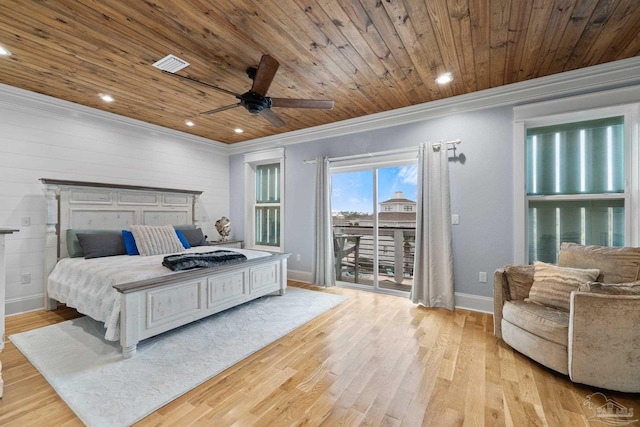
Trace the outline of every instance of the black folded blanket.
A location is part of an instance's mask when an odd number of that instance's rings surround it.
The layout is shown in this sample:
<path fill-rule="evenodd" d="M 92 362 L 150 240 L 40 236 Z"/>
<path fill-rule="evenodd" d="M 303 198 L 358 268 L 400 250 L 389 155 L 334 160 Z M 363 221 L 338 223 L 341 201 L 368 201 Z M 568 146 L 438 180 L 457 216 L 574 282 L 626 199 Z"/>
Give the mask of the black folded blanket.
<path fill-rule="evenodd" d="M 169 255 L 164 257 L 162 265 L 173 271 L 185 270 L 202 267 L 209 267 L 232 263 L 240 262 L 248 259 L 245 255 L 237 252 L 225 250 L 216 251 L 201 253 L 186 253 Z"/>

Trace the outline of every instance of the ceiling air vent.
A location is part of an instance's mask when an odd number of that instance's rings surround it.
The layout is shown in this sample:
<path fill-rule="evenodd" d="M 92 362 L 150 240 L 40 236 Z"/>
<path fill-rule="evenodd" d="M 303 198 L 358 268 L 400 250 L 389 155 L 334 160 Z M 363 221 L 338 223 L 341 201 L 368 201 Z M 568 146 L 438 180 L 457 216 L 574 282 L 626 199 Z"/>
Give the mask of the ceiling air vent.
<path fill-rule="evenodd" d="M 170 54 L 151 65 L 155 67 L 167 72 L 174 73 L 190 65 L 189 63 L 173 55 Z"/>

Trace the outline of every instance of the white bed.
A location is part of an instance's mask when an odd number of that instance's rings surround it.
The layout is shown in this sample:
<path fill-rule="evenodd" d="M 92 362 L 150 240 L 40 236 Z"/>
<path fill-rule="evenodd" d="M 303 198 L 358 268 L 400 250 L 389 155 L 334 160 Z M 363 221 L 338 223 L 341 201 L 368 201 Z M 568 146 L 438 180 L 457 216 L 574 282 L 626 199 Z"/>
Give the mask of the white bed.
<path fill-rule="evenodd" d="M 127 229 L 133 224 L 156 225 L 197 225 L 197 199 L 199 192 L 42 179 L 46 186 L 48 213 L 45 260 L 47 282 L 45 300 L 47 308 L 54 309 L 60 301 L 95 319 L 105 323 L 105 339 L 120 340 L 125 358 L 134 355 L 139 341 L 270 293 L 284 294 L 286 287 L 286 262 L 289 255 L 239 249 L 232 249 L 247 256 L 246 261 L 213 267 L 174 272 L 161 265 L 164 255 L 140 256 L 121 255 L 90 259 L 67 257 L 66 230 L 115 230 Z M 207 246 L 196 246 L 184 252 L 208 252 L 226 248 Z"/>

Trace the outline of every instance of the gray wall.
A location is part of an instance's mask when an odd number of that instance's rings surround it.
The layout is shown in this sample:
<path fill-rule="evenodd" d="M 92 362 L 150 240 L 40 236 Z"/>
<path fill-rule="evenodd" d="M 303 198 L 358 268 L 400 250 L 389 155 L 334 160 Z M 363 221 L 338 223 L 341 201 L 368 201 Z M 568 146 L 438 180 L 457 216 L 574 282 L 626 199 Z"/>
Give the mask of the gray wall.
<path fill-rule="evenodd" d="M 513 260 L 512 141 L 512 107 L 502 107 L 437 118 L 409 124 L 286 146 L 285 207 L 285 251 L 294 254 L 289 260 L 289 270 L 308 274 L 312 272 L 315 164 L 304 164 L 303 160 L 323 156 L 334 157 L 416 146 L 422 142 L 458 139 L 464 141 L 457 149 L 457 155 L 464 155 L 465 162 L 450 161 L 452 212 L 460 215 L 460 224 L 453 226 L 454 271 L 456 292 L 492 297 L 492 274 L 495 269 Z M 230 159 L 230 214 L 233 219 L 235 237 L 243 237 L 243 155 L 232 155 Z M 488 273 L 488 283 L 480 283 L 478 279 L 480 270 Z M 295 254 L 300 254 L 300 261 L 296 261 Z"/>

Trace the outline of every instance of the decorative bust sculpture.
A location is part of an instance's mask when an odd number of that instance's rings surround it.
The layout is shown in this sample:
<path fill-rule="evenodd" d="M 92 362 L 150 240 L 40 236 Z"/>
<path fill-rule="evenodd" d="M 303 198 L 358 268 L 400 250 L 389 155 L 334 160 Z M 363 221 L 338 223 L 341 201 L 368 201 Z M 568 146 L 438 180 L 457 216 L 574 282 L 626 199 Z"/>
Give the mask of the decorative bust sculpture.
<path fill-rule="evenodd" d="M 215 226 L 217 231 L 220 235 L 221 236 L 220 241 L 227 241 L 229 237 L 230 233 L 230 224 L 231 226 L 230 220 L 226 217 L 224 216 L 220 218 L 220 219 L 216 221 Z"/>

